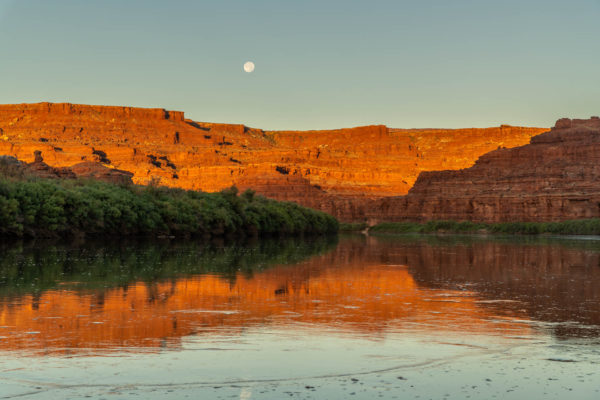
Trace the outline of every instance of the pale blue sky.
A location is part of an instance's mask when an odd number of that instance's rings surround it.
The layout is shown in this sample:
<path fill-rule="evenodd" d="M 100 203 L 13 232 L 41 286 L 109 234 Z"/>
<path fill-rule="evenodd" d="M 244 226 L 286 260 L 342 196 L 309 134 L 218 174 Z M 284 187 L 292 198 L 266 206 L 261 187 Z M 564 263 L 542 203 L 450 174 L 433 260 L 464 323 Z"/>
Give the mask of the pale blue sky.
<path fill-rule="evenodd" d="M 158 107 L 185 111 L 188 117 L 201 121 L 230 122 L 268 129 L 299 129 L 343 127 L 380 123 L 399 128 L 492 126 L 502 124 L 549 126 L 560 117 L 587 117 L 600 114 L 600 1 L 596 0 L 470 0 L 358 1 L 346 0 L 162 1 L 148 0 L 0 0 L 0 103 L 35 102 L 44 101 Z M 246 60 L 254 61 L 257 69 L 250 75 L 241 69 Z"/>

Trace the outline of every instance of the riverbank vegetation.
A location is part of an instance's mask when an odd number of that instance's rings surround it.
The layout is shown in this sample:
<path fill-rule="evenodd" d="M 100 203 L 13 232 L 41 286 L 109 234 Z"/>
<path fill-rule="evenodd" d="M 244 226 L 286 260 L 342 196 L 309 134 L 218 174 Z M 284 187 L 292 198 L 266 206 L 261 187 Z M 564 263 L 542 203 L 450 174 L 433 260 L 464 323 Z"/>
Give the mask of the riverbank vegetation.
<path fill-rule="evenodd" d="M 44 179 L 0 174 L 0 236 L 58 237 L 71 234 L 84 235 L 126 235 L 223 236 L 235 234 L 252 235 L 284 235 L 336 233 L 339 228 L 337 220 L 330 215 L 289 202 L 279 202 L 255 195 L 250 189 L 240 194 L 235 187 L 216 193 L 210 193 L 162 187 L 129 185 L 117 185 L 93 180 L 55 179 Z"/>
<path fill-rule="evenodd" d="M 368 228 L 368 224 L 365 222 L 359 222 L 355 223 L 340 223 L 339 226 L 339 231 L 342 232 L 358 232 L 363 231 Z"/>
<path fill-rule="evenodd" d="M 478 223 L 467 221 L 431 221 L 423 223 L 406 222 L 394 223 L 381 223 L 369 228 L 369 234 L 388 233 L 393 233 L 397 234 L 408 233 L 482 233 L 505 234 L 526 234 L 530 235 L 541 234 L 574 235 L 600 235 L 600 219 L 584 219 L 580 220 L 573 220 L 558 222 L 517 222 L 495 223 Z"/>

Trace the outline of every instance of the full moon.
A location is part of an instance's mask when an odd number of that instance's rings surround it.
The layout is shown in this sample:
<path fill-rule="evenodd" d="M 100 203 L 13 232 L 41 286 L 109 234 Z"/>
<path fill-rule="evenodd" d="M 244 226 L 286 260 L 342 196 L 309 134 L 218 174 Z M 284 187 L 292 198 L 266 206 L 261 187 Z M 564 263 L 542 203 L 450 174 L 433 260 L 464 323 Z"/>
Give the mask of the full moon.
<path fill-rule="evenodd" d="M 251 61 L 247 61 L 243 66 L 244 71 L 248 73 L 250 73 L 254 71 L 255 67 L 254 63 Z"/>

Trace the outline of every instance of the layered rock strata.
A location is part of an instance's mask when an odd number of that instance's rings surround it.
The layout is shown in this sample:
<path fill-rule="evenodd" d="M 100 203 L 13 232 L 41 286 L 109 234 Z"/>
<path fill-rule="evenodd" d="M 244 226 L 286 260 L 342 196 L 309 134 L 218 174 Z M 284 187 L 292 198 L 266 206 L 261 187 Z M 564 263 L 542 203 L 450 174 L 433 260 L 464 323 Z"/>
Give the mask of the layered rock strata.
<path fill-rule="evenodd" d="M 430 171 L 422 172 L 407 196 L 382 199 L 374 201 L 369 208 L 377 211 L 367 215 L 374 219 L 383 214 L 386 220 L 397 221 L 421 221 L 446 219 L 491 222 L 530 221 L 557 221 L 600 217 L 600 117 L 584 120 L 562 119 L 548 132 L 532 138 L 530 144 L 509 149 L 499 149 L 481 156 L 472 167 L 453 171 Z"/>
<path fill-rule="evenodd" d="M 323 131 L 266 131 L 240 125 L 196 122 L 185 118 L 183 113 L 159 109 L 39 103 L 0 106 L 0 154 L 10 155 L 32 163 L 34 151 L 42 151 L 46 163 L 53 167 L 70 167 L 82 162 L 95 162 L 111 169 L 131 171 L 134 184 L 158 183 L 168 186 L 207 191 L 218 191 L 235 184 L 241 189 L 254 188 L 258 193 L 280 200 L 288 200 L 328 212 L 345 221 L 361 220 L 371 218 L 386 219 L 370 207 L 375 199 L 406 194 L 422 171 L 457 169 L 470 167 L 480 155 L 500 147 L 521 146 L 546 129 L 503 126 L 494 128 L 445 130 L 435 129 L 392 129 L 382 125 Z"/>

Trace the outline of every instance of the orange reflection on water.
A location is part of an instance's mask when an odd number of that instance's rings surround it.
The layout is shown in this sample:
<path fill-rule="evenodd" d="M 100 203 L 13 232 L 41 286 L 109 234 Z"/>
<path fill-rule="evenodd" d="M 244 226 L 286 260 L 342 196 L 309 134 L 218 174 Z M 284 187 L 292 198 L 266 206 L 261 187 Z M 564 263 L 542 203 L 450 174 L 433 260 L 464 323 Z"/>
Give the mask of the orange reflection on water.
<path fill-rule="evenodd" d="M 109 350 L 122 347 L 149 348 L 179 346 L 181 337 L 193 334 L 211 334 L 225 329 L 235 334 L 253 326 L 269 326 L 286 327 L 301 323 L 378 338 L 391 330 L 416 329 L 435 331 L 524 334 L 528 327 L 491 314 L 490 309 L 480 307 L 475 296 L 468 292 L 419 288 L 408 271 L 402 266 L 356 264 L 339 266 L 322 266 L 323 258 L 317 258 L 303 264 L 277 267 L 247 277 L 240 273 L 232 281 L 215 275 L 202 275 L 149 284 L 139 282 L 128 286 L 96 291 L 54 290 L 45 292 L 36 298 L 30 295 L 9 299 L 0 299 L 0 349 L 54 352 L 65 352 L 87 349 Z"/>

